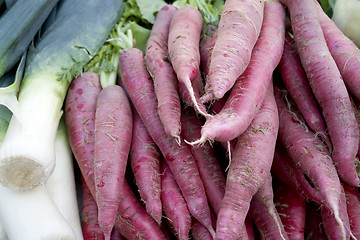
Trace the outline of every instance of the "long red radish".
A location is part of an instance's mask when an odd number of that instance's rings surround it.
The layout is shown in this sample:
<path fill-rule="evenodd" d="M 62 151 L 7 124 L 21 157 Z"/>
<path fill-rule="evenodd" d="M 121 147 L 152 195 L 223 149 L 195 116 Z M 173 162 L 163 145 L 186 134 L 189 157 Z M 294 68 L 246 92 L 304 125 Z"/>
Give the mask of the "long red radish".
<path fill-rule="evenodd" d="M 327 46 L 321 26 L 318 18 L 317 3 L 313 0 L 280 0 L 289 8 L 291 22 L 295 44 L 303 66 L 314 94 L 321 108 L 328 130 L 333 147 L 331 154 L 333 160 L 336 164 L 341 179 L 351 185 L 356 186 L 360 186 L 360 180 L 356 172 L 356 155 L 359 144 L 359 128 L 357 124 L 353 107 L 350 100 L 349 94 L 336 64 Z"/>
<path fill-rule="evenodd" d="M 199 107 L 199 101 L 196 99 L 192 83 L 197 77 L 200 72 L 200 58 L 199 45 L 203 20 L 200 11 L 193 7 L 189 6 L 184 6 L 177 10 L 172 19 L 169 32 L 168 41 L 168 49 L 169 57 L 175 72 L 180 83 L 184 84 L 189 93 L 193 105 L 199 114 L 205 115 L 209 115 Z"/>
<path fill-rule="evenodd" d="M 189 238 L 189 236 L 191 225 L 191 216 L 186 203 L 178 186 L 174 177 L 174 176 L 165 160 L 161 161 L 161 171 L 162 175 L 161 178 L 162 186 L 161 199 L 164 207 L 164 213 L 169 222 L 172 227 L 172 230 L 178 239 L 185 240 Z"/>
<path fill-rule="evenodd" d="M 318 3 L 318 13 L 319 19 L 321 26 L 326 42 L 331 54 L 335 61 L 346 85 L 349 91 L 358 99 L 360 99 L 360 91 L 359 87 L 360 83 L 360 51 L 359 47 L 344 34 L 328 16 L 322 9 Z"/>
<path fill-rule="evenodd" d="M 274 182 L 274 202 L 282 223 L 283 223 L 284 229 L 290 239 L 297 240 L 304 240 L 306 213 L 306 199 L 298 194 L 295 189 L 276 179 Z"/>
<path fill-rule="evenodd" d="M 96 202 L 91 193 L 82 175 L 80 178 L 82 198 L 81 202 L 82 206 L 81 212 L 82 226 L 82 232 L 84 239 L 96 239 L 101 240 L 105 239 L 104 236 L 103 232 L 98 223 L 98 208 Z"/>
<path fill-rule="evenodd" d="M 286 233 L 282 222 L 279 214 L 275 206 L 274 202 L 274 198 L 272 184 L 272 176 L 269 174 L 266 178 L 264 183 L 259 190 L 254 196 L 251 201 L 251 206 L 249 212 L 256 226 L 259 231 L 261 239 L 277 240 L 280 239 L 285 240 L 290 239 Z"/>
<path fill-rule="evenodd" d="M 280 143 L 284 146 L 288 154 L 295 164 L 299 165 L 304 174 L 308 176 L 313 185 L 319 192 L 323 199 L 324 203 L 332 212 L 341 230 L 342 236 L 346 236 L 346 230 L 343 222 L 340 216 L 341 207 L 340 203 L 341 187 L 340 181 L 334 164 L 327 149 L 321 140 L 315 136 L 315 133 L 309 130 L 304 126 L 304 122 L 298 110 L 292 101 L 290 97 L 286 98 L 286 90 L 282 90 L 279 86 L 275 86 L 275 97 L 278 108 L 280 119 L 278 139 Z"/>
<path fill-rule="evenodd" d="M 180 134 L 181 130 L 180 116 L 181 112 L 181 106 L 179 97 L 177 84 L 178 82 L 176 75 L 168 58 L 168 39 L 170 24 L 173 16 L 177 9 L 177 8 L 171 5 L 165 5 L 157 13 L 155 22 L 152 27 L 150 36 L 149 36 L 146 47 L 145 59 L 147 68 L 154 81 L 156 95 L 158 99 L 158 109 L 160 118 L 164 126 L 166 134 L 178 138 Z"/>
<path fill-rule="evenodd" d="M 66 120 L 70 145 L 80 169 L 82 175 L 86 184 L 90 191 L 93 198 L 95 199 L 95 181 L 93 168 L 94 164 L 94 158 L 95 144 L 94 140 L 96 103 L 97 97 L 101 90 L 100 81 L 98 75 L 91 73 L 83 73 L 82 76 L 73 80 L 70 86 L 65 103 L 65 108 Z M 129 239 L 134 239 L 140 234 L 153 236 L 153 239 L 164 239 L 165 237 L 156 223 L 142 208 L 143 207 L 135 195 L 129 195 L 127 202 L 122 200 L 119 204 L 119 209 L 127 209 L 127 211 L 132 211 L 133 215 L 132 217 L 137 219 L 136 222 L 131 224 L 138 226 L 130 232 L 127 230 L 132 227 L 126 225 L 127 222 L 120 224 L 115 221 L 115 226 L 123 236 Z M 117 211 L 117 219 L 123 217 L 125 213 Z M 136 206 L 141 207 L 136 210 Z M 136 218 L 138 214 L 141 216 Z"/>
<path fill-rule="evenodd" d="M 122 197 L 119 204 L 118 211 L 118 215 L 115 223 L 115 227 L 124 238 L 129 240 L 146 239 L 159 240 L 163 240 L 167 239 L 165 235 L 161 229 L 151 216 L 148 214 L 142 204 L 134 193 L 127 181 L 124 181 L 123 189 L 122 193 Z"/>
<path fill-rule="evenodd" d="M 210 205 L 214 210 L 217 215 L 219 212 L 222 200 L 224 196 L 225 192 L 225 182 L 226 184 L 225 174 L 222 170 L 213 148 L 209 143 L 205 143 L 200 146 L 189 146 L 199 170 L 200 176 L 203 182 L 206 194 Z M 202 120 L 196 116 L 196 112 L 191 108 L 185 108 L 182 112 L 181 119 L 182 127 L 183 125 L 182 137 L 190 141 L 197 139 L 200 135 L 201 128 L 203 124 Z"/>
<path fill-rule="evenodd" d="M 271 81 L 273 72 L 280 60 L 283 52 L 285 25 L 285 10 L 282 4 L 275 1 L 265 3 L 264 12 L 264 17 L 262 26 L 258 40 L 254 46 L 249 64 L 243 74 L 237 79 L 225 104 L 221 111 L 214 116 L 208 117 L 202 129 L 200 138 L 191 144 L 203 143 L 207 140 L 216 140 L 222 142 L 230 141 L 243 133 L 247 128 L 258 111 L 265 96 L 267 88 Z M 220 26 L 218 32 L 218 39 L 220 39 Z M 215 50 L 216 44 L 213 50 L 213 55 L 216 54 Z"/>
<path fill-rule="evenodd" d="M 119 85 L 110 85 L 101 90 L 98 96 L 97 101 L 95 117 L 95 148 L 94 165 L 95 197 L 99 210 L 99 224 L 105 235 L 105 239 L 110 239 L 117 212 L 117 208 L 121 197 L 121 189 L 123 185 L 130 148 L 132 135 L 133 121 L 130 104 L 127 96 L 124 90 Z"/>
<path fill-rule="evenodd" d="M 211 225 L 211 219 L 210 210 L 202 181 L 201 181 L 197 167 L 193 157 L 188 147 L 183 141 L 180 145 L 171 137 L 166 137 L 165 131 L 158 114 L 157 107 L 157 101 L 152 80 L 145 68 L 144 60 L 144 56 L 140 49 L 130 48 L 121 52 L 120 57 L 120 62 L 119 67 L 122 83 L 125 87 L 135 108 L 139 114 L 150 135 L 159 148 L 162 154 L 168 163 L 186 201 L 190 212 L 197 220 L 207 227 L 210 233 L 214 236 L 214 231 Z"/>
<path fill-rule="evenodd" d="M 279 123 L 277 108 L 275 103 L 272 84 L 269 84 L 267 92 L 261 108 L 248 128 L 238 139 L 233 152 L 227 176 L 224 198 L 222 202 L 217 221 L 216 234 L 217 239 L 237 239 L 244 227 L 245 219 L 250 206 L 250 202 L 252 198 L 263 184 L 266 178 L 270 173 L 275 147 Z"/>
<path fill-rule="evenodd" d="M 154 219 L 159 225 L 162 218 L 161 187 L 160 166 L 160 151 L 152 139 L 142 121 L 139 115 L 136 111 L 133 111 L 133 130 L 130 154 L 129 159 L 131 167 L 140 196 L 145 205 L 147 211 Z"/>
<path fill-rule="evenodd" d="M 271 171 L 276 177 L 289 186 L 297 191 L 298 194 L 303 198 L 305 198 L 315 202 L 320 205 L 324 205 L 324 200 L 321 194 L 314 188 L 313 188 L 312 184 L 306 176 L 302 170 L 297 162 L 291 159 L 284 148 L 281 144 L 277 144 L 274 155 L 273 163 Z"/>
<path fill-rule="evenodd" d="M 235 0 L 227 0 L 224 5 L 218 28 L 217 39 L 212 52 L 209 68 L 209 73 L 207 77 L 205 88 L 205 93 L 200 100 L 203 102 L 208 102 L 212 100 L 222 98 L 225 93 L 230 90 L 236 80 L 245 70 L 249 63 L 253 48 L 259 36 L 261 27 L 263 21 L 264 5 L 264 0 L 245 0 L 241 1 Z"/>
<path fill-rule="evenodd" d="M 322 223 L 324 227 L 325 232 L 329 240 L 330 239 L 356 239 L 352 233 L 350 225 L 349 218 L 347 211 L 346 200 L 345 194 L 343 188 L 340 197 L 340 211 L 339 215 L 342 220 L 347 231 L 345 236 L 342 235 L 341 226 L 338 225 L 335 218 L 334 219 L 333 214 L 331 210 L 326 207 L 322 207 L 320 211 L 322 218 Z"/>
<path fill-rule="evenodd" d="M 331 143 L 328 135 L 326 131 L 326 127 L 325 122 L 321 114 L 319 109 L 318 104 L 313 94 L 306 75 L 297 52 L 295 44 L 293 40 L 288 32 L 286 32 L 285 39 L 283 55 L 279 64 L 279 69 L 284 84 L 291 97 L 298 107 L 304 118 L 309 127 L 314 131 L 318 133 L 321 138 L 326 142 L 327 146 L 331 149 Z"/>
<path fill-rule="evenodd" d="M 95 188 L 93 166 L 95 147 L 94 143 L 95 141 L 95 115 L 97 98 L 102 88 L 101 88 L 99 76 L 95 73 L 85 72 L 83 75 L 73 80 L 69 88 L 65 102 L 65 116 L 69 139 L 69 141 L 72 151 L 77 162 L 84 180 L 89 188 Z"/>

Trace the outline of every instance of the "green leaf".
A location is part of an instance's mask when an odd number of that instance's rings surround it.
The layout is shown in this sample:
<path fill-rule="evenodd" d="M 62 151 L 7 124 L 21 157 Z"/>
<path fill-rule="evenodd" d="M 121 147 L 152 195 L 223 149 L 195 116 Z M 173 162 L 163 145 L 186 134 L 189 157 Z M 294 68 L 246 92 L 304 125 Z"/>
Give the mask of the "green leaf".
<path fill-rule="evenodd" d="M 147 20 L 149 23 L 154 24 L 155 20 L 155 16 L 158 11 L 164 6 L 167 4 L 165 1 L 161 0 L 150 0 L 152 1 L 146 0 L 138 0 L 136 1 L 140 11 L 143 19 Z"/>

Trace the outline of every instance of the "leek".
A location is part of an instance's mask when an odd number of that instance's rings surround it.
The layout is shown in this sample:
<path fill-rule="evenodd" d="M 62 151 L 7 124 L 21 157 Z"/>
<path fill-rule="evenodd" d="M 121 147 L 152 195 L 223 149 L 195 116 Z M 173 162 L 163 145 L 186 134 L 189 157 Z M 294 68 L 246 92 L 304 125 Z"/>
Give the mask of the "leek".
<path fill-rule="evenodd" d="M 30 43 L 56 4 L 58 0 L 19 0 L 6 2 L 9 9 L 1 16 L 0 21 L 0 77 L 15 65 L 28 47 Z"/>
<path fill-rule="evenodd" d="M 57 12 L 56 20 L 51 24 L 38 42 L 29 49 L 25 71 L 16 103 L 12 100 L 8 101 L 0 98 L 0 104 L 7 103 L 7 107 L 13 112 L 4 140 L 0 148 L 0 182 L 3 186 L 19 190 L 27 190 L 33 187 L 46 183 L 55 168 L 55 152 L 54 145 L 56 132 L 62 112 L 62 107 L 68 87 L 73 79 L 81 74 L 83 68 L 92 58 L 103 44 L 120 17 L 123 9 L 123 1 L 115 0 L 100 1 L 94 0 L 65 0 Z"/>

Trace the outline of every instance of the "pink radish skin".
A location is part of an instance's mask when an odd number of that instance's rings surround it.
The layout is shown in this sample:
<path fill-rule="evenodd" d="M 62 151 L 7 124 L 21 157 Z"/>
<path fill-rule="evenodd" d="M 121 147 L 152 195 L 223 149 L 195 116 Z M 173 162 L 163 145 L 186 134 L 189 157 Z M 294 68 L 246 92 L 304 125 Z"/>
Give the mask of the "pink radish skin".
<path fill-rule="evenodd" d="M 152 80 L 145 68 L 144 60 L 144 56 L 140 49 L 133 48 L 123 50 L 120 56 L 120 61 L 119 68 L 122 81 L 134 105 L 150 135 L 158 147 L 169 165 L 171 170 L 174 175 L 176 180 L 187 203 L 190 213 L 210 231 L 214 237 L 215 234 L 211 224 L 210 210 L 206 196 L 204 187 L 202 182 L 194 159 L 188 147 L 183 141 L 180 145 L 171 137 L 166 137 L 164 129 L 159 117 L 157 109 L 157 101 Z"/>
<path fill-rule="evenodd" d="M 85 181 L 89 188 L 95 188 L 93 166 L 95 147 L 94 143 L 95 141 L 95 120 L 96 104 L 97 98 L 101 90 L 100 80 L 98 75 L 94 73 L 86 72 L 83 75 L 73 80 L 69 88 L 65 102 L 65 111 L 66 123 L 68 131 L 70 145 L 73 153 L 78 164 Z M 93 192 L 95 195 L 95 190 Z"/>
<path fill-rule="evenodd" d="M 280 90 L 277 85 L 275 88 L 275 97 L 278 108 L 280 119 L 279 131 L 278 138 L 279 142 L 283 145 L 291 159 L 294 160 L 294 165 L 299 165 L 304 174 L 306 174 L 314 186 L 320 193 L 326 205 L 331 211 L 342 231 L 342 236 L 346 236 L 346 231 L 343 222 L 340 217 L 341 208 L 340 204 L 341 186 L 339 178 L 334 164 L 327 149 L 320 139 L 315 137 L 314 132 L 309 131 L 304 126 L 304 122 L 298 110 L 289 97 L 285 100 L 284 92 L 287 90 Z"/>
<path fill-rule="evenodd" d="M 272 89 L 272 84 L 270 84 L 262 106 L 247 130 L 238 138 L 232 157 L 230 164 L 226 182 L 225 193 L 218 216 L 216 231 L 216 239 L 237 239 L 244 227 L 244 222 L 250 206 L 250 202 L 265 180 L 270 173 L 276 141 L 279 123 L 277 110 Z"/>
<path fill-rule="evenodd" d="M 313 0 L 281 0 L 289 9 L 295 44 L 302 63 L 311 87 L 320 106 L 325 120 L 333 147 L 331 155 L 333 160 L 336 164 L 341 179 L 351 185 L 356 186 L 360 186 L 360 180 L 356 172 L 356 167 L 355 163 L 357 151 L 359 146 L 359 129 L 357 124 L 353 107 L 347 90 L 341 75 L 335 62 L 327 46 L 321 26 L 318 18 L 317 3 Z"/>
<path fill-rule="evenodd" d="M 96 200 L 99 210 L 99 224 L 105 235 L 105 239 L 110 239 L 117 212 L 118 203 L 121 197 L 121 189 L 124 181 L 127 162 L 130 150 L 133 124 L 132 114 L 130 104 L 124 91 L 119 85 L 112 85 L 102 89 L 98 96 L 95 117 L 95 152 L 94 163 L 95 195 Z"/>
<path fill-rule="evenodd" d="M 138 113 L 134 110 L 133 115 L 133 130 L 130 155 L 129 159 L 132 171 L 134 175 L 141 199 L 145 204 L 147 212 L 151 215 L 158 224 L 161 224 L 162 214 L 161 192 L 160 161 L 160 151 L 152 139 L 142 121 Z"/>
<path fill-rule="evenodd" d="M 119 204 L 118 211 L 118 215 L 116 219 L 115 226 L 122 236 L 129 240 L 145 239 L 163 240 L 167 239 L 165 235 L 157 224 L 153 219 L 146 211 L 142 204 L 132 190 L 129 185 L 127 181 L 125 181 L 123 186 L 122 197 Z"/>
<path fill-rule="evenodd" d="M 347 212 L 346 199 L 345 194 L 342 187 L 342 193 L 340 197 L 340 217 L 342 220 L 344 224 L 347 231 L 345 236 L 342 235 L 342 233 L 341 229 L 334 218 L 333 215 L 332 211 L 330 210 L 326 207 L 322 207 L 320 211 L 322 218 L 322 222 L 324 227 L 325 233 L 326 234 L 328 239 L 350 239 L 350 236 L 354 236 L 351 232 L 349 218 Z M 354 239 L 356 238 L 351 238 Z"/>
<path fill-rule="evenodd" d="M 172 227 L 171 229 L 178 238 L 178 239 L 185 240 L 189 239 L 189 234 L 191 226 L 191 216 L 186 203 L 171 171 L 166 161 L 161 161 L 161 171 L 162 175 L 161 179 L 162 185 L 161 199 L 164 207 L 164 213 Z"/>
<path fill-rule="evenodd" d="M 324 12 L 318 3 L 318 11 L 319 19 L 321 26 L 326 42 L 331 54 L 335 61 L 346 85 L 349 91 L 360 101 L 360 88 L 359 90 L 360 82 L 360 49 L 347 37 L 343 33 L 336 25 Z"/>
<path fill-rule="evenodd" d="M 284 183 L 278 180 L 279 181 L 275 181 L 274 198 L 274 202 L 282 223 L 283 223 L 284 229 L 290 239 L 295 240 L 304 240 L 306 212 L 306 199 L 302 197 L 290 187 Z"/>
<path fill-rule="evenodd" d="M 279 144 L 278 144 L 275 151 L 274 156 L 272 168 L 272 173 L 279 179 L 283 182 L 290 186 L 291 188 L 296 189 L 297 193 L 301 195 L 302 198 L 305 198 L 316 202 L 320 205 L 324 205 L 324 200 L 322 196 L 319 191 L 312 187 L 306 178 L 299 165 L 295 165 L 295 161 L 292 160 L 286 152 L 286 150 Z"/>
<path fill-rule="evenodd" d="M 325 122 L 321 114 L 316 100 L 313 94 L 306 75 L 297 52 L 295 44 L 288 31 L 285 36 L 284 51 L 281 60 L 279 64 L 279 70 L 281 74 L 284 84 L 290 95 L 298 107 L 304 118 L 306 122 L 313 131 L 318 133 L 320 136 L 326 143 L 329 149 L 332 148 L 330 140 L 326 131 L 326 127 Z"/>
<path fill-rule="evenodd" d="M 202 25 L 202 16 L 199 10 L 190 6 L 184 6 L 177 10 L 172 19 L 169 32 L 168 41 L 168 54 L 174 70 L 180 83 L 184 84 L 189 93 L 190 98 L 193 104 L 192 104 L 199 113 L 206 116 L 208 114 L 202 110 L 199 106 L 199 102 L 195 97 L 195 92 L 192 85 L 200 72 L 200 56 L 199 47 Z"/>
<path fill-rule="evenodd" d="M 180 134 L 181 130 L 180 116 L 181 112 L 181 107 L 177 84 L 178 81 L 175 73 L 171 65 L 168 60 L 168 41 L 169 29 L 172 18 L 177 9 L 177 8 L 171 5 L 166 5 L 159 10 L 156 16 L 156 20 L 152 28 L 146 47 L 145 59 L 147 68 L 154 81 L 156 95 L 158 100 L 158 108 L 160 119 L 164 126 L 166 134 L 178 138 Z"/>
<path fill-rule="evenodd" d="M 82 207 L 81 211 L 82 227 L 84 239 L 94 239 L 101 240 L 105 239 L 104 236 L 103 232 L 98 223 L 98 208 L 96 202 L 91 193 L 83 177 L 84 176 L 80 176 L 82 195 Z"/>
<path fill-rule="evenodd" d="M 195 219 L 192 219 L 191 231 L 191 235 L 193 240 L 207 240 L 212 238 L 212 237 L 207 229 L 200 223 Z"/>
<path fill-rule="evenodd" d="M 210 143 L 205 143 L 200 146 L 189 146 L 190 149 L 199 170 L 200 176 L 203 182 L 205 189 L 206 194 L 210 205 L 214 210 L 217 215 L 219 211 L 221 203 L 225 193 L 225 182 L 226 184 L 225 174 L 222 170 L 219 163 L 214 151 Z M 183 128 L 182 137 L 188 141 L 192 141 L 199 137 L 203 121 L 197 117 L 195 111 L 190 108 L 185 108 L 182 112 L 181 120 Z"/>
<path fill-rule="evenodd" d="M 182 101 L 183 105 L 185 105 L 185 107 L 190 106 L 196 109 L 196 108 L 192 100 L 189 92 L 184 83 L 178 82 L 178 91 L 180 98 Z M 201 74 L 199 73 L 196 78 L 193 82 L 194 98 L 195 96 L 196 101 L 199 101 L 201 92 L 203 90 L 203 86 L 204 86 L 202 81 Z M 201 111 L 205 113 L 207 110 L 205 105 L 199 102 L 198 103 L 198 107 Z"/>
<path fill-rule="evenodd" d="M 261 239 L 272 240 L 276 240 L 280 239 L 285 240 L 289 239 L 284 229 L 284 226 L 277 210 L 274 203 L 274 198 L 272 184 L 272 178 L 270 174 L 269 174 L 264 183 L 257 193 L 256 193 L 251 201 L 251 205 L 249 213 L 252 217 L 256 226 L 259 231 Z"/>
<path fill-rule="evenodd" d="M 101 90 L 100 81 L 97 74 L 85 72 L 82 76 L 73 80 L 70 86 L 65 102 L 65 108 L 66 120 L 70 145 L 85 182 L 89 189 L 93 198 L 95 199 L 95 181 L 93 168 L 94 164 L 94 158 L 95 144 L 94 140 L 96 103 L 98 95 Z M 127 239 L 136 239 L 136 237 L 141 231 L 141 234 L 154 236 L 152 239 L 165 239 L 165 237 L 156 223 L 145 211 L 138 199 L 133 194 L 127 197 L 131 199 L 128 202 L 120 201 L 119 208 L 127 209 L 136 213 L 134 217 L 138 214 L 142 215 L 136 221 L 137 228 L 130 232 L 125 230 L 129 228 L 129 226 L 115 222 L 115 228 Z M 117 219 L 123 216 L 123 212 L 118 212 Z M 136 209 L 136 206 L 141 206 L 141 208 Z M 134 202 L 139 202 L 139 204 L 134 204 Z M 123 205 L 128 203 L 131 205 Z"/>
<path fill-rule="evenodd" d="M 346 199 L 348 218 L 349 216 L 350 227 L 353 234 L 357 239 L 360 239 L 360 195 L 358 189 L 358 188 L 349 185 L 345 183 L 343 183 L 344 191 Z"/>
<path fill-rule="evenodd" d="M 244 72 L 248 65 L 252 54 L 252 50 L 259 36 L 261 27 L 263 22 L 264 6 L 264 0 L 245 0 L 241 1 L 233 0 L 227 0 L 224 5 L 218 28 L 217 39 L 212 52 L 205 88 L 205 93 L 201 98 L 202 103 L 222 98 L 227 91 L 231 89 L 238 77 Z M 275 40 L 276 38 L 271 39 Z"/>
<path fill-rule="evenodd" d="M 201 138 L 191 144 L 203 143 L 208 140 L 214 140 L 222 142 L 229 141 L 241 135 L 247 128 L 258 111 L 265 96 L 267 88 L 271 81 L 273 72 L 281 59 L 284 43 L 285 21 L 285 10 L 281 3 L 277 2 L 266 2 L 264 9 L 264 19 L 259 37 L 254 47 L 248 67 L 242 75 L 237 79 L 225 104 L 221 111 L 217 114 L 208 118 L 203 127 L 201 133 Z M 220 37 L 220 28 L 218 34 L 218 40 Z M 215 55 L 215 45 L 213 52 Z"/>
<path fill-rule="evenodd" d="M 210 24 L 206 24 L 203 28 L 203 33 L 201 36 L 199 49 L 200 55 L 200 67 L 203 77 L 207 76 L 209 71 L 209 67 L 211 56 L 211 54 L 217 38 L 217 27 L 214 25 Z"/>

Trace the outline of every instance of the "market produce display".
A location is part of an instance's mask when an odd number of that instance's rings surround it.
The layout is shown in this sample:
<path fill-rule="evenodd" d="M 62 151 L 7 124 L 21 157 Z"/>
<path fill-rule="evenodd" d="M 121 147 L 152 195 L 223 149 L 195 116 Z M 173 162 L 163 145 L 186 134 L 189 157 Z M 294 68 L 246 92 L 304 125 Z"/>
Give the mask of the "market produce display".
<path fill-rule="evenodd" d="M 305 239 L 360 239 L 360 143 L 360 51 L 359 47 L 360 19 L 351 12 L 360 5 L 360 0 L 111 0 L 35 0 L 0 0 L 0 240 L 48 240 L 187 239 L 247 240 L 268 239 L 280 240 Z M 27 17 L 20 21 L 20 13 Z"/>

